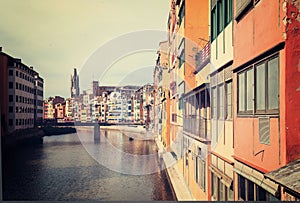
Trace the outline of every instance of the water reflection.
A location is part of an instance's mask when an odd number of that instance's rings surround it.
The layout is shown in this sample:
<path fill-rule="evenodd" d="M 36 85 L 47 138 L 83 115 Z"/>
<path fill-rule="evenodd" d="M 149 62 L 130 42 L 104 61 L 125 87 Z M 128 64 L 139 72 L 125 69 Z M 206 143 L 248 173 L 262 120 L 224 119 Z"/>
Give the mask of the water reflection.
<path fill-rule="evenodd" d="M 2 165 L 3 197 L 4 200 L 75 200 L 142 200 L 172 200 L 174 199 L 164 171 L 158 171 L 155 173 L 147 175 L 128 175 L 115 172 L 99 164 L 89 155 L 76 134 L 67 134 L 67 135 L 44 137 L 43 144 L 41 147 L 19 149 L 4 156 Z M 131 142 L 116 131 L 101 131 L 101 135 L 100 142 L 95 144 L 91 134 L 85 144 L 96 149 L 104 142 L 108 142 L 118 149 L 134 155 L 143 155 L 155 153 L 156 147 L 153 141 L 141 141 L 135 140 Z M 126 157 L 120 157 L 108 156 L 107 159 L 113 160 L 120 166 L 126 162 Z M 132 164 L 139 168 L 141 164 L 137 161 Z M 149 163 L 143 162 L 147 168 Z"/>
<path fill-rule="evenodd" d="M 157 157 L 158 157 L 157 150 L 154 140 L 148 140 L 134 139 L 134 141 L 130 141 L 129 138 L 131 136 L 135 136 L 134 133 L 127 135 L 119 130 L 111 130 L 107 131 L 108 136 L 105 136 L 105 132 L 101 131 L 100 136 L 100 144 L 96 146 L 91 134 L 93 129 L 87 129 L 83 130 L 77 130 L 77 133 L 83 145 L 89 154 L 97 161 L 102 165 L 108 168 L 117 172 L 132 175 L 141 175 L 155 173 L 161 170 Z"/>

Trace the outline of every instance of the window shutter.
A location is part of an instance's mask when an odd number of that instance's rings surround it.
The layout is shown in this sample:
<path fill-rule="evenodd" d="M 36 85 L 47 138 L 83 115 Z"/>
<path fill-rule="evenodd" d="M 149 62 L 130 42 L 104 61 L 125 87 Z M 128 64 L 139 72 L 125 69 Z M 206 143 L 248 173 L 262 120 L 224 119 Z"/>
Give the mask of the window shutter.
<path fill-rule="evenodd" d="M 225 81 L 230 80 L 228 79 L 232 79 L 233 72 L 232 71 L 232 65 L 228 67 L 224 70 L 224 77 Z"/>
<path fill-rule="evenodd" d="M 252 0 L 236 0 L 236 18 L 238 18 L 243 11 L 252 3 Z"/>
<path fill-rule="evenodd" d="M 265 144 L 270 144 L 270 118 L 268 117 L 260 117 L 259 120 L 259 139 L 260 143 Z"/>

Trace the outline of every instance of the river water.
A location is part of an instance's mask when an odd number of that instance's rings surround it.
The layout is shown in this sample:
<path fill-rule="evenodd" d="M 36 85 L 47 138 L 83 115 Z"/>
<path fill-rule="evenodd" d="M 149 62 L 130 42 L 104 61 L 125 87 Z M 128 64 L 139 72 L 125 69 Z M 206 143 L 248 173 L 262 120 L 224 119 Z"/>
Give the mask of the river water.
<path fill-rule="evenodd" d="M 165 170 L 159 170 L 143 175 L 136 175 L 121 171 L 116 170 L 112 167 L 108 167 L 96 158 L 92 156 L 88 148 L 93 149 L 99 149 L 103 141 L 108 142 L 117 149 L 127 153 L 121 153 L 119 158 L 115 154 L 107 155 L 109 160 L 115 160 L 123 165 L 127 168 L 134 164 L 130 163 L 136 160 L 127 160 L 126 154 L 141 155 L 149 155 L 154 154 L 158 151 L 154 140 L 137 140 L 129 141 L 128 136 L 118 131 L 107 130 L 101 132 L 101 141 L 95 140 L 91 132 L 85 132 L 85 135 L 94 139 L 82 140 L 78 133 L 55 136 L 44 137 L 42 145 L 31 147 L 24 147 L 10 152 L 2 156 L 2 190 L 3 200 L 46 200 L 50 201 L 63 200 L 82 201 L 101 200 L 105 201 L 114 200 L 118 201 L 123 200 L 174 200 L 174 196 L 167 178 Z M 155 165 L 159 166 L 159 161 L 152 156 L 151 161 L 146 161 L 144 168 Z M 132 156 L 131 159 L 138 159 L 140 156 Z M 117 161 L 122 159 L 122 163 Z"/>

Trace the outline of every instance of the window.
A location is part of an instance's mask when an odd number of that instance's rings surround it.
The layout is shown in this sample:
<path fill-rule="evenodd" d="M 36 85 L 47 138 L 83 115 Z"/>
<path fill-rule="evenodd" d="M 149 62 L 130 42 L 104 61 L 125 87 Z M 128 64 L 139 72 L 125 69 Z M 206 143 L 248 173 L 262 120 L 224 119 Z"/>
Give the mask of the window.
<path fill-rule="evenodd" d="M 265 88 L 265 64 L 261 64 L 256 67 L 256 110 L 264 110 L 265 108 L 265 93 L 266 95 Z"/>
<path fill-rule="evenodd" d="M 268 59 L 264 61 L 260 64 L 256 66 L 255 65 L 256 77 L 256 95 L 257 99 L 256 106 L 256 113 L 260 114 L 263 113 L 263 114 L 268 113 L 278 113 L 279 93 L 279 59 L 277 54 L 276 56 Z"/>
<path fill-rule="evenodd" d="M 13 95 L 9 95 L 9 102 L 13 102 Z"/>
<path fill-rule="evenodd" d="M 244 177 L 239 175 L 238 178 L 238 199 L 240 200 L 244 200 L 244 201 L 246 200 L 245 185 L 245 179 Z"/>
<path fill-rule="evenodd" d="M 211 173 L 211 187 L 212 195 L 216 201 L 217 199 L 217 193 L 218 189 L 217 180 L 218 180 L 216 176 L 215 177 L 214 173 Z"/>
<path fill-rule="evenodd" d="M 218 200 L 223 201 L 224 201 L 224 189 L 223 184 L 220 180 L 219 178 L 218 181 L 218 189 L 219 187 L 218 194 Z"/>
<path fill-rule="evenodd" d="M 211 12 L 212 13 L 211 22 L 212 26 L 211 24 L 211 40 L 212 42 L 215 38 L 216 40 L 217 34 L 217 25 L 216 27 L 217 23 L 217 18 L 216 11 L 216 7 L 214 7 Z"/>
<path fill-rule="evenodd" d="M 9 82 L 9 89 L 12 89 L 13 87 L 13 82 Z"/>
<path fill-rule="evenodd" d="M 238 175 L 238 184 L 239 188 L 238 195 L 239 200 L 250 201 L 280 201 L 275 196 L 268 192 L 264 189 L 258 185 L 240 175 Z"/>
<path fill-rule="evenodd" d="M 224 7 L 225 7 L 224 9 L 225 13 L 224 11 L 225 19 L 225 26 L 229 24 L 232 19 L 233 14 L 232 16 L 233 11 L 232 0 L 225 0 L 224 3 Z"/>
<path fill-rule="evenodd" d="M 13 70 L 9 70 L 9 75 L 12 76 L 13 76 Z"/>
<path fill-rule="evenodd" d="M 215 0 L 216 4 L 212 5 L 211 12 L 211 40 L 212 42 L 215 38 L 216 40 L 217 35 L 221 33 L 228 24 L 232 21 L 232 17 L 233 9 L 232 0 Z"/>
<path fill-rule="evenodd" d="M 246 111 L 250 112 L 253 111 L 253 69 L 251 69 L 246 72 Z"/>
<path fill-rule="evenodd" d="M 224 84 L 220 85 L 218 87 L 218 105 L 217 103 L 218 107 L 218 118 L 220 119 L 224 119 L 224 98 L 225 100 L 224 93 Z"/>
<path fill-rule="evenodd" d="M 206 165 L 204 160 L 202 160 L 199 154 L 199 151 L 201 151 L 200 147 L 198 150 L 198 155 L 195 155 L 195 179 L 198 184 L 199 184 L 200 188 L 202 188 L 205 192 L 205 180 L 206 176 L 205 171 L 205 167 Z"/>
<path fill-rule="evenodd" d="M 9 119 L 9 126 L 13 126 L 13 119 Z"/>
<path fill-rule="evenodd" d="M 215 86 L 213 89 L 212 87 L 212 118 L 217 118 L 217 91 Z"/>
<path fill-rule="evenodd" d="M 228 189 L 227 185 L 226 187 L 219 177 L 217 176 L 212 172 L 211 175 L 211 192 L 213 199 L 214 200 L 219 201 L 223 201 L 234 200 L 233 186 L 231 185 Z"/>
<path fill-rule="evenodd" d="M 13 111 L 13 106 L 9 106 L 9 112 L 12 113 Z"/>
<path fill-rule="evenodd" d="M 254 183 L 250 181 L 247 181 L 247 201 L 254 201 Z"/>
<path fill-rule="evenodd" d="M 19 97 L 20 96 L 16 95 L 16 102 L 19 102 Z"/>
<path fill-rule="evenodd" d="M 277 54 L 275 57 L 268 58 L 259 63 L 252 65 L 248 69 L 238 73 L 238 114 L 253 114 L 253 110 L 255 114 L 273 114 L 278 113 L 279 93 L 279 59 Z"/>
<path fill-rule="evenodd" d="M 251 68 L 239 74 L 239 83 L 238 81 L 239 87 L 239 108 L 239 112 L 250 113 L 252 113 L 253 109 L 253 69 Z"/>
<path fill-rule="evenodd" d="M 227 83 L 226 84 L 226 119 L 232 119 L 232 81 L 231 81 Z"/>
<path fill-rule="evenodd" d="M 227 196 L 226 201 L 229 200 L 229 201 L 233 201 L 234 200 L 234 196 L 233 187 L 231 184 L 230 188 L 225 187 L 227 188 L 226 189 L 227 193 L 226 192 Z"/>
<path fill-rule="evenodd" d="M 238 111 L 241 112 L 245 111 L 245 73 L 242 73 L 238 74 Z"/>
<path fill-rule="evenodd" d="M 222 6 L 223 8 L 222 1 L 220 0 L 217 3 L 217 33 L 219 34 L 223 29 L 223 10 Z"/>
<path fill-rule="evenodd" d="M 267 69 L 268 75 L 268 80 L 267 78 L 268 84 L 268 109 L 272 110 L 274 109 L 278 109 L 278 105 L 279 87 L 279 80 L 278 75 L 279 77 L 278 63 L 279 65 L 278 57 L 274 58 L 269 61 L 268 62 L 268 71 Z"/>

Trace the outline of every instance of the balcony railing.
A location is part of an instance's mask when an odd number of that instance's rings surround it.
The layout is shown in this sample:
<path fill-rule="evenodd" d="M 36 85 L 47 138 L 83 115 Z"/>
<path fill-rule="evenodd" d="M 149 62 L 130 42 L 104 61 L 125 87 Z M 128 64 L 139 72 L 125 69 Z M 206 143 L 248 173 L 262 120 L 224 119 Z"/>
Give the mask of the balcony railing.
<path fill-rule="evenodd" d="M 196 71 L 195 69 L 196 74 L 198 72 L 207 65 L 210 61 L 210 43 L 208 42 L 204 47 L 203 49 L 198 52 L 195 56 L 196 66 Z"/>
<path fill-rule="evenodd" d="M 207 118 L 201 117 L 197 115 L 188 115 L 183 118 L 183 131 L 191 134 L 197 137 L 207 140 L 209 137 L 209 135 L 207 125 Z"/>

